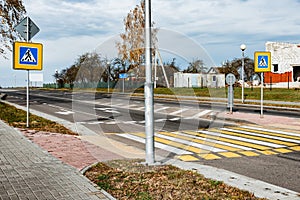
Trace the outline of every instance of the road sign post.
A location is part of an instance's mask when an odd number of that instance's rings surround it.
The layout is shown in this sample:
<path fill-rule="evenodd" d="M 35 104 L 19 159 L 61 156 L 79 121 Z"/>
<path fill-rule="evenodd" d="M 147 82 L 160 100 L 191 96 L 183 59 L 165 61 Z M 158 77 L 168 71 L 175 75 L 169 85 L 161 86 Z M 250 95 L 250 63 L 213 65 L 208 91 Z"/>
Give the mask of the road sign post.
<path fill-rule="evenodd" d="M 126 73 L 120 73 L 119 76 L 120 79 L 122 79 L 122 91 L 124 94 L 125 88 L 125 79 L 128 78 L 128 74 Z"/>
<path fill-rule="evenodd" d="M 229 86 L 228 91 L 228 105 L 230 112 L 231 115 L 233 111 L 234 98 L 233 85 L 235 83 L 236 79 L 234 75 L 235 74 L 231 74 L 231 73 L 227 75 L 226 78 L 226 82 Z"/>
<path fill-rule="evenodd" d="M 33 43 L 29 43 L 33 36 L 37 34 L 39 31 L 39 29 L 35 24 L 29 17 L 25 17 L 21 22 L 17 24 L 14 28 L 26 41 L 26 43 L 22 42 L 15 42 L 14 44 L 13 59 L 13 69 L 17 70 L 21 69 L 22 70 L 27 70 L 27 86 L 26 88 L 27 92 L 26 96 L 27 102 L 27 120 L 26 125 L 28 129 L 29 125 L 29 71 L 32 70 L 42 70 L 42 44 Z"/>
<path fill-rule="evenodd" d="M 254 55 L 254 66 L 255 72 L 260 72 L 261 74 L 261 113 L 260 117 L 263 118 L 263 96 L 264 78 L 264 72 L 270 72 L 271 70 L 271 53 L 269 52 L 255 52 Z"/>

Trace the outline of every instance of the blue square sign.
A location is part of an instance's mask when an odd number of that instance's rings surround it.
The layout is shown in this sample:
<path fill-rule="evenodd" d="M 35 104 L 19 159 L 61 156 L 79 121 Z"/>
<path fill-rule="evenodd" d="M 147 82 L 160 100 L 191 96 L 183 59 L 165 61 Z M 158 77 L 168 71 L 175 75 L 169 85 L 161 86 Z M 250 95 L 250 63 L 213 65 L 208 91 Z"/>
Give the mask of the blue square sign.
<path fill-rule="evenodd" d="M 268 68 L 268 56 L 261 55 L 259 56 L 258 57 L 258 68 Z"/>
<path fill-rule="evenodd" d="M 254 55 L 254 68 L 255 72 L 270 72 L 271 70 L 271 52 L 255 52 Z"/>
<path fill-rule="evenodd" d="M 42 70 L 43 56 L 43 45 L 39 43 L 19 42 L 14 42 L 13 49 L 13 69 L 18 70 Z"/>
<path fill-rule="evenodd" d="M 31 65 L 37 65 L 38 55 L 38 49 L 33 47 L 22 47 L 21 45 L 20 49 L 20 53 L 19 62 L 20 64 Z"/>

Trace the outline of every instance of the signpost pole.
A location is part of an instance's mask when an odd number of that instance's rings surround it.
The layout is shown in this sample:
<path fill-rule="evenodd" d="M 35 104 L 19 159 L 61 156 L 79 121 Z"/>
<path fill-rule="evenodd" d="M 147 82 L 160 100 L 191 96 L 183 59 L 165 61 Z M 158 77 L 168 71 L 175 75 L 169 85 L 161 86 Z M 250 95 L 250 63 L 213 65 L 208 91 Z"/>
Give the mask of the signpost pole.
<path fill-rule="evenodd" d="M 261 114 L 260 118 L 263 118 L 263 94 L 264 80 L 264 74 L 265 73 L 261 72 Z"/>
<path fill-rule="evenodd" d="M 122 82 L 123 82 L 122 92 L 124 93 L 125 87 L 125 79 L 124 77 Z"/>
<path fill-rule="evenodd" d="M 254 55 L 254 66 L 255 72 L 260 72 L 261 74 L 261 111 L 260 118 L 263 118 L 263 96 L 264 78 L 264 72 L 270 72 L 271 70 L 271 53 L 269 52 L 255 52 Z"/>
<path fill-rule="evenodd" d="M 27 120 L 26 125 L 28 129 L 29 127 L 29 111 L 30 113 L 29 108 L 29 70 L 27 70 L 27 99 L 26 97 L 27 101 Z M 29 42 L 29 29 L 30 31 L 29 22 L 29 17 L 27 17 L 26 28 L 26 42 Z"/>
<path fill-rule="evenodd" d="M 234 75 L 230 73 L 229 75 L 228 73 L 225 79 L 226 83 L 229 85 L 228 92 L 228 105 L 230 113 L 231 115 L 233 112 L 234 97 L 233 88 L 233 84 L 235 83 L 236 79 Z"/>
<path fill-rule="evenodd" d="M 22 47 L 24 49 L 22 42 L 14 42 L 14 49 L 15 49 L 13 54 L 14 58 L 14 62 L 13 67 L 15 69 L 26 69 L 27 71 L 27 89 L 26 87 L 27 92 L 26 96 L 27 100 L 27 120 L 26 125 L 28 129 L 29 127 L 29 90 L 30 74 L 29 70 L 42 70 L 42 45 L 40 44 L 36 44 L 30 43 L 30 45 L 29 46 L 29 42 L 34 35 L 39 32 L 39 28 L 35 25 L 33 21 L 27 16 L 18 23 L 14 28 L 26 41 L 26 47 L 27 51 L 25 52 L 21 51 Z M 34 52 L 29 51 L 32 49 L 35 49 Z M 22 53 L 21 52 L 24 54 L 20 55 Z M 34 57 L 36 58 L 31 58 Z"/>
<path fill-rule="evenodd" d="M 27 70 L 27 120 L 26 125 L 28 129 L 29 127 L 29 70 Z"/>

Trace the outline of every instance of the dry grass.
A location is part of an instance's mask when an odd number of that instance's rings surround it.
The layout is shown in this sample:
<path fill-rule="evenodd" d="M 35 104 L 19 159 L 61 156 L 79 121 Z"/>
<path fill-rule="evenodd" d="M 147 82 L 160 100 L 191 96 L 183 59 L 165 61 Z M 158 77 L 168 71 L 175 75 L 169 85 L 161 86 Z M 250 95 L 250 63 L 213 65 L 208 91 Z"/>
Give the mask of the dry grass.
<path fill-rule="evenodd" d="M 119 160 L 117 161 L 111 161 L 104 163 L 99 163 L 88 170 L 85 174 L 89 179 L 108 192 L 113 196 L 118 199 L 176 199 L 180 200 L 185 199 L 231 199 L 245 199 L 250 200 L 258 199 L 251 193 L 227 185 L 220 181 L 208 179 L 193 171 L 182 170 L 176 167 L 170 165 L 156 166 L 147 166 L 140 164 L 142 160 Z"/>
<path fill-rule="evenodd" d="M 4 121 L 9 124 L 9 125 L 17 128 L 26 129 L 26 126 L 27 114 L 25 111 L 18 109 L 13 106 L 0 102 L 0 119 Z M 48 132 L 57 133 L 74 135 L 78 134 L 71 131 L 63 126 L 57 123 L 32 114 L 30 116 L 30 128 L 28 129 Z"/>

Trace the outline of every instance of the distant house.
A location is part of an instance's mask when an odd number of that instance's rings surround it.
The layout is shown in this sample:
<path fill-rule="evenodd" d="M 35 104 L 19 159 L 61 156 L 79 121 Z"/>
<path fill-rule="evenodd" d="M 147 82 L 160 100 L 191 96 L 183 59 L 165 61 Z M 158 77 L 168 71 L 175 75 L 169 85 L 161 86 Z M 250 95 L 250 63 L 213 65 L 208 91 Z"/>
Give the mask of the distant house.
<path fill-rule="evenodd" d="M 269 72 L 265 73 L 265 83 L 269 83 L 292 82 L 300 82 L 300 44 L 295 44 L 279 42 L 267 42 L 265 45 L 266 51 L 272 52 L 271 53 L 271 61 L 272 63 L 271 72 Z"/>
<path fill-rule="evenodd" d="M 217 70 L 213 67 L 209 69 L 207 73 L 186 73 L 180 72 L 174 73 L 174 87 L 177 88 L 184 87 L 188 88 L 197 87 L 215 87 L 213 88 L 225 87 L 225 74 L 219 74 Z"/>

